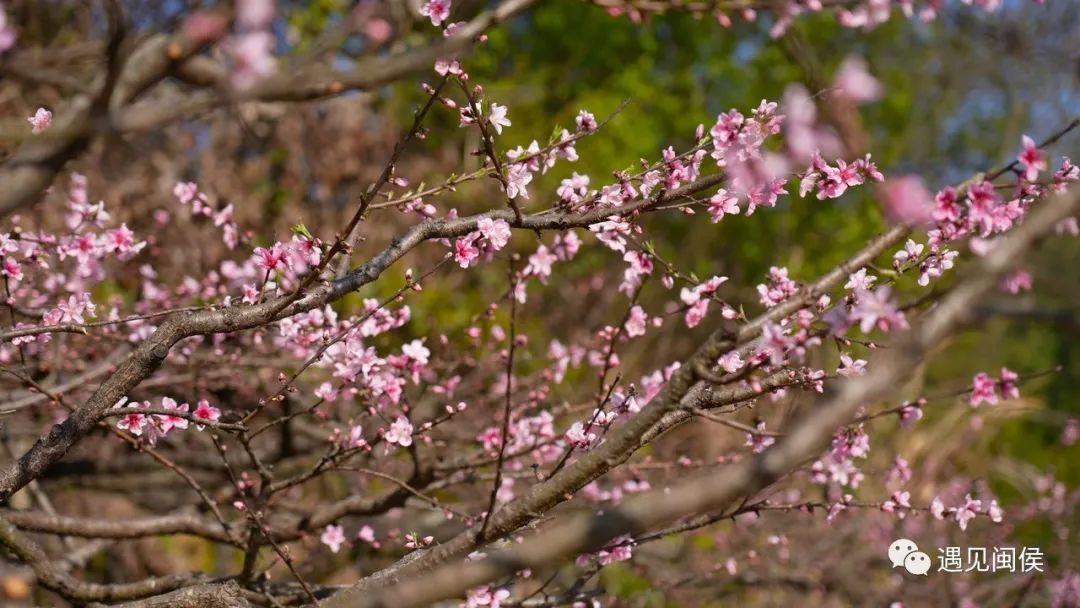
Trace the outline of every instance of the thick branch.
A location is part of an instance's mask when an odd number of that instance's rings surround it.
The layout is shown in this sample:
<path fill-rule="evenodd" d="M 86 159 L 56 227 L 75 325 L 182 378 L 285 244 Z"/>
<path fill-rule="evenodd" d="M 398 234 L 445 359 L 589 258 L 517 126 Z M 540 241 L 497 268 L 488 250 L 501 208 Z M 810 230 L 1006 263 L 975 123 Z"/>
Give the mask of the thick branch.
<path fill-rule="evenodd" d="M 20 529 L 35 532 L 86 538 L 132 539 L 161 535 L 187 534 L 225 543 L 232 542 L 217 522 L 201 519 L 192 515 L 170 515 L 155 517 L 115 520 L 57 515 L 26 511 L 2 511 L 0 515 Z"/>
<path fill-rule="evenodd" d="M 119 604 L 112 604 L 113 608 L 246 608 L 251 605 L 244 596 L 242 589 L 236 582 L 230 581 L 223 584 L 208 584 L 189 587 L 158 596 Z"/>
<path fill-rule="evenodd" d="M 197 583 L 200 578 L 196 575 L 175 575 L 148 579 L 134 583 L 106 584 L 89 583 L 77 580 L 65 572 L 55 568 L 54 563 L 37 544 L 24 535 L 7 519 L 0 517 L 0 543 L 9 549 L 24 563 L 31 567 L 40 584 L 68 599 L 82 601 L 119 601 L 154 596 Z"/>
<path fill-rule="evenodd" d="M 114 118 L 113 127 L 124 132 L 152 130 L 225 104 L 247 101 L 282 102 L 310 101 L 352 91 L 371 90 L 397 81 L 411 74 L 431 69 L 436 59 L 456 56 L 467 52 L 483 32 L 526 10 L 539 0 L 507 0 L 492 10 L 480 14 L 450 36 L 430 45 L 411 49 L 386 57 L 377 57 L 362 61 L 347 73 L 324 66 L 305 65 L 298 69 L 271 75 L 244 91 L 230 91 L 225 85 L 228 75 L 226 68 L 201 58 L 186 74 L 196 81 L 217 83 L 215 89 L 205 89 L 182 97 L 151 101 L 131 107 Z"/>

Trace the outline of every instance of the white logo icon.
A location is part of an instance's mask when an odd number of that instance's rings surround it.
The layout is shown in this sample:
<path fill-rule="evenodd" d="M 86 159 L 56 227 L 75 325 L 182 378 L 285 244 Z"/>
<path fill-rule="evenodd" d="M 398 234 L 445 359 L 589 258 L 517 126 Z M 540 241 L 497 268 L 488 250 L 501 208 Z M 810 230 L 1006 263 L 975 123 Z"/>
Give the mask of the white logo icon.
<path fill-rule="evenodd" d="M 931 565 L 931 561 L 929 555 L 923 552 L 915 551 L 908 554 L 904 559 L 904 566 L 907 571 L 914 575 L 926 575 L 930 569 Z"/>
<path fill-rule="evenodd" d="M 929 555 L 920 551 L 915 542 L 908 539 L 898 539 L 891 544 L 888 550 L 888 555 L 893 568 L 903 567 L 910 573 L 916 575 L 926 575 L 930 569 L 931 563 Z"/>

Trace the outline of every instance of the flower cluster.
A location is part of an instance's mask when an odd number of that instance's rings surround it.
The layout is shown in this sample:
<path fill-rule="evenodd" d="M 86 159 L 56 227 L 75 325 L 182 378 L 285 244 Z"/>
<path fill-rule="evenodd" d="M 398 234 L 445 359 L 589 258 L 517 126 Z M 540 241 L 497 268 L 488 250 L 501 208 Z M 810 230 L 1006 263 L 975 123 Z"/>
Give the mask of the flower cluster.
<path fill-rule="evenodd" d="M 1019 375 L 1003 366 L 999 380 L 995 380 L 986 373 L 980 372 L 974 377 L 969 402 L 973 409 L 983 403 L 995 406 L 999 401 L 999 388 L 1003 397 L 1007 399 L 1018 399 L 1020 395 L 1017 383 Z"/>
<path fill-rule="evenodd" d="M 987 516 L 995 523 L 1002 523 L 1004 514 L 996 499 L 987 501 L 972 498 L 971 494 L 967 494 L 962 503 L 954 507 L 946 507 L 940 498 L 935 496 L 930 505 L 930 513 L 935 519 L 942 520 L 948 517 L 952 517 L 962 530 L 966 530 L 968 523 L 978 515 L 983 514 Z"/>
<path fill-rule="evenodd" d="M 152 445 L 175 429 L 183 430 L 188 428 L 189 424 L 188 412 L 190 407 L 188 403 L 180 403 L 169 397 L 161 397 L 160 408 L 153 408 L 150 401 L 130 402 L 127 397 L 123 397 L 114 405 L 114 409 L 122 409 L 126 412 L 120 416 L 116 424 L 117 428 L 126 431 L 136 437 L 143 437 Z M 198 430 L 203 430 L 206 423 L 215 423 L 221 418 L 221 411 L 203 399 L 198 401 L 195 409 L 189 414 L 195 421 L 195 425 Z M 146 414 L 136 411 L 140 409 L 156 409 L 173 411 L 176 414 Z M 136 409 L 130 413 L 125 410 Z"/>
<path fill-rule="evenodd" d="M 221 227 L 223 234 L 222 239 L 229 249 L 235 249 L 239 242 L 239 231 L 238 226 L 234 219 L 234 206 L 230 204 L 219 210 L 215 210 L 209 203 L 207 195 L 200 190 L 197 184 L 190 182 L 178 182 L 174 188 L 173 193 L 179 203 L 183 205 L 190 205 L 193 215 L 197 217 L 202 216 L 210 219 L 216 227 Z"/>
<path fill-rule="evenodd" d="M 578 556 L 575 562 L 579 567 L 586 567 L 593 563 L 603 566 L 613 563 L 632 559 L 633 555 L 633 540 L 628 536 L 624 535 L 612 540 L 607 546 L 593 554 L 583 554 Z"/>
<path fill-rule="evenodd" d="M 9 300 L 31 310 L 41 310 L 42 326 L 85 324 L 88 318 L 99 314 L 99 305 L 93 301 L 91 294 L 95 286 L 108 279 L 107 262 L 111 260 L 126 262 L 134 258 L 147 247 L 147 242 L 138 239 L 126 224 L 115 225 L 103 202 L 91 203 L 86 178 L 74 173 L 68 193 L 67 212 L 62 216 L 68 231 L 54 232 L 25 229 L 18 225 L 13 232 L 0 233 L 0 271 L 7 283 Z M 33 354 L 52 338 L 47 332 L 16 338 L 12 345 L 0 345 L 0 363 L 9 361 L 12 354 L 10 347 L 31 348 L 23 354 Z M 29 329 L 31 324 L 20 321 L 15 324 L 15 329 Z M 109 308 L 106 315 L 114 320 L 118 314 L 115 308 Z"/>
<path fill-rule="evenodd" d="M 488 259 L 496 252 L 505 247 L 510 238 L 511 232 L 509 224 L 501 219 L 495 220 L 485 217 L 477 221 L 477 230 L 458 238 L 455 242 L 453 248 L 454 260 L 463 268 L 468 268 L 479 260 L 483 253 Z"/>
<path fill-rule="evenodd" d="M 800 196 L 804 197 L 816 191 L 816 198 L 820 200 L 837 198 L 841 196 L 851 187 L 863 185 L 868 180 L 876 182 L 884 182 L 884 176 L 876 167 L 869 155 L 862 159 L 857 159 L 849 164 L 841 159 L 837 160 L 835 167 L 831 166 L 824 160 L 819 152 L 814 151 L 810 164 L 800 181 L 799 190 Z"/>
<path fill-rule="evenodd" d="M 858 488 L 865 476 L 855 463 L 854 459 L 865 459 L 869 454 L 870 447 L 869 438 L 862 424 L 839 431 L 833 438 L 830 451 L 825 457 L 814 462 L 811 466 L 811 479 L 814 483 L 825 484 L 829 483 Z"/>

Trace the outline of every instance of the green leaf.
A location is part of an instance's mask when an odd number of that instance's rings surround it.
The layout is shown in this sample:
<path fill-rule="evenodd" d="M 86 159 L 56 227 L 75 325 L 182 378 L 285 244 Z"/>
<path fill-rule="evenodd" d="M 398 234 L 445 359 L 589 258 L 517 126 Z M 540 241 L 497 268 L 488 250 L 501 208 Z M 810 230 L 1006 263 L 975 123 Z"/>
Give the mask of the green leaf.
<path fill-rule="evenodd" d="M 305 224 L 301 222 L 294 225 L 291 229 L 292 233 L 296 235 L 300 236 L 309 240 L 314 240 L 314 237 Z"/>

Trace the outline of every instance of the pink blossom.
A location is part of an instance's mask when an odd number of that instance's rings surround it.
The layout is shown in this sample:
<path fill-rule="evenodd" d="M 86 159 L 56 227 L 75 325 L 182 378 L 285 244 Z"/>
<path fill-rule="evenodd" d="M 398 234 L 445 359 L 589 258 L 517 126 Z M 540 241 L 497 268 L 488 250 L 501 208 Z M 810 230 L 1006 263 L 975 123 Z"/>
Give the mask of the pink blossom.
<path fill-rule="evenodd" d="M 982 501 L 973 499 L 970 494 L 966 495 L 964 504 L 956 509 L 954 516 L 961 530 L 966 530 L 969 521 L 977 515 L 981 509 Z"/>
<path fill-rule="evenodd" d="M 557 158 L 562 158 L 570 162 L 576 162 L 579 158 L 576 148 L 576 143 L 568 130 L 563 129 L 559 141 L 560 142 L 554 149 L 552 154 L 545 159 L 544 173 L 555 164 Z"/>
<path fill-rule="evenodd" d="M 320 537 L 320 541 L 330 549 L 332 553 L 337 553 L 346 540 L 342 526 L 336 525 L 327 525 Z"/>
<path fill-rule="evenodd" d="M 275 60 L 273 56 L 274 40 L 273 35 L 266 31 L 256 30 L 242 33 L 234 38 L 228 48 L 231 53 L 233 61 L 232 82 L 239 89 L 246 89 L 251 87 L 260 79 L 274 72 L 275 68 Z"/>
<path fill-rule="evenodd" d="M 1066 423 L 1062 432 L 1061 442 L 1066 446 L 1073 446 L 1080 438 L 1080 420 L 1071 417 Z"/>
<path fill-rule="evenodd" d="M 490 585 L 468 590 L 466 597 L 465 608 L 500 608 L 503 601 L 507 600 L 511 594 L 507 589 L 493 589 Z"/>
<path fill-rule="evenodd" d="M 583 109 L 579 111 L 579 112 L 575 119 L 578 132 L 591 132 L 599 129 L 598 124 L 593 114 Z"/>
<path fill-rule="evenodd" d="M 367 444 L 362 435 L 362 425 L 355 425 L 350 428 L 347 442 L 348 448 L 361 448 L 367 445 Z"/>
<path fill-rule="evenodd" d="M 317 267 L 321 261 L 322 257 L 322 249 L 318 240 L 306 238 L 295 235 L 292 240 L 285 247 L 292 256 L 294 261 L 298 261 L 301 266 L 305 265 L 309 267 Z M 231 221 L 231 204 L 228 209 L 230 213 L 230 219 L 227 221 Z M 218 220 L 215 218 L 215 225 L 218 225 Z"/>
<path fill-rule="evenodd" d="M 398 416 L 395 421 L 391 424 L 390 429 L 385 433 L 384 438 L 389 444 L 397 444 L 403 447 L 407 447 L 413 444 L 412 436 L 414 428 L 408 419 L 403 416 Z"/>
<path fill-rule="evenodd" d="M 576 204 L 582 202 L 587 195 L 590 179 L 588 175 L 582 175 L 574 172 L 571 177 L 561 180 L 560 186 L 556 189 L 556 193 L 562 201 L 572 204 Z"/>
<path fill-rule="evenodd" d="M 2 3 L 0 3 L 0 53 L 8 50 L 14 46 L 18 36 L 15 30 L 9 26 L 6 13 Z"/>
<path fill-rule="evenodd" d="M 136 413 L 129 413 L 121 417 L 116 424 L 117 428 L 128 431 L 135 436 L 142 436 L 143 429 L 147 422 L 147 417 L 142 414 Z"/>
<path fill-rule="evenodd" d="M 613 563 L 632 559 L 632 548 L 629 537 L 624 535 L 614 540 L 610 546 L 596 553 L 598 565 L 604 566 Z"/>
<path fill-rule="evenodd" d="M 889 286 L 882 286 L 873 291 L 861 291 L 857 293 L 857 301 L 851 313 L 851 319 L 858 322 L 862 331 L 867 334 L 876 327 L 884 331 L 907 328 L 906 316 L 891 302 L 891 290 Z"/>
<path fill-rule="evenodd" d="M 636 305 L 631 308 L 629 316 L 624 326 L 627 336 L 632 338 L 646 334 L 647 316 L 641 306 Z"/>
<path fill-rule="evenodd" d="M 844 286 L 845 289 L 856 291 L 863 290 L 863 291 L 870 290 L 878 277 L 869 274 L 865 268 L 863 268 L 850 275 L 847 282 Z"/>
<path fill-rule="evenodd" d="M 512 125 L 511 121 L 507 118 L 507 108 L 508 107 L 492 103 L 488 119 L 498 134 L 501 134 L 503 127 L 508 127 Z M 433 2 L 438 2 L 441 0 L 430 0 Z"/>
<path fill-rule="evenodd" d="M 764 433 L 766 428 L 764 420 L 758 420 L 755 427 L 756 431 L 748 433 L 746 441 L 744 445 L 751 448 L 752 453 L 759 453 L 775 443 L 775 438 Z"/>
<path fill-rule="evenodd" d="M 256 265 L 260 268 L 268 272 L 272 272 L 280 269 L 284 269 L 288 267 L 288 250 L 280 243 L 276 243 L 269 249 L 261 247 L 256 248 L 254 252 L 256 256 Z"/>
<path fill-rule="evenodd" d="M 887 500 L 882 503 L 881 510 L 887 512 L 896 512 L 901 519 L 905 518 L 906 510 L 911 509 L 910 498 L 910 492 L 906 491 L 897 491 Z"/>
<path fill-rule="evenodd" d="M 527 265 L 524 271 L 526 274 L 538 277 L 542 283 L 546 283 L 547 278 L 551 276 L 552 266 L 558 260 L 557 256 L 551 253 L 545 245 L 540 245 L 535 253 L 529 256 Z"/>
<path fill-rule="evenodd" d="M 186 418 L 168 415 L 156 415 L 162 434 L 166 434 L 175 429 L 188 429 L 189 422 Z M 161 408 L 171 410 L 183 413 L 187 413 L 190 405 L 186 403 L 178 404 L 174 399 L 167 397 L 163 397 L 161 401 Z"/>
<path fill-rule="evenodd" d="M 192 182 L 178 182 L 174 185 L 173 194 L 181 204 L 185 205 L 190 203 L 205 204 L 207 198 L 199 190 L 198 185 Z"/>
<path fill-rule="evenodd" d="M 437 59 L 434 65 L 435 72 L 441 76 L 445 76 L 449 74 L 456 76 L 460 76 L 464 73 L 458 60 L 450 59 Z"/>
<path fill-rule="evenodd" d="M 785 327 L 779 325 L 771 322 L 766 322 L 762 328 L 761 353 L 762 356 L 767 356 L 774 366 L 782 363 L 786 357 L 788 352 L 792 350 L 796 344 L 795 339 L 789 335 Z"/>
<path fill-rule="evenodd" d="M 794 295 L 798 292 L 798 284 L 789 278 L 787 268 L 779 267 L 771 267 L 769 273 L 769 280 L 768 284 L 760 284 L 756 287 L 762 304 L 769 308 L 774 306 Z"/>
<path fill-rule="evenodd" d="M 421 538 L 416 532 L 410 532 L 405 535 L 404 547 L 412 549 L 417 549 L 431 544 L 434 540 L 434 536 L 426 536 Z"/>
<path fill-rule="evenodd" d="M 901 407 L 899 414 L 901 427 L 905 429 L 909 429 L 923 417 L 923 408 L 922 410 L 923 400 L 907 402 Z"/>
<path fill-rule="evenodd" d="M 722 368 L 729 373 L 734 373 L 740 370 L 745 364 L 738 351 L 733 350 L 721 356 L 718 362 L 721 368 Z"/>
<path fill-rule="evenodd" d="M 512 477 L 504 477 L 496 494 L 497 501 L 504 504 L 513 500 L 515 495 L 513 489 L 515 482 Z"/>
<path fill-rule="evenodd" d="M 858 104 L 876 101 L 882 97 L 883 88 L 879 81 L 869 74 L 865 60 L 858 57 L 848 57 L 841 64 L 834 80 L 834 86 L 838 89 L 840 94 Z"/>
<path fill-rule="evenodd" d="M 837 373 L 842 376 L 849 377 L 854 377 L 864 375 L 867 361 L 860 359 L 854 359 L 850 356 L 846 354 L 840 354 L 841 366 L 837 369 Z"/>
<path fill-rule="evenodd" d="M 5 276 L 16 281 L 21 281 L 23 278 L 22 268 L 18 261 L 11 257 L 4 257 L 2 268 L 0 271 Z"/>
<path fill-rule="evenodd" d="M 44 320 L 47 325 L 54 325 L 64 323 L 74 323 L 81 324 L 85 323 L 85 315 L 94 316 L 96 307 L 90 300 L 90 293 L 83 293 L 78 295 L 70 295 L 66 301 L 61 301 L 56 308 L 47 313 L 44 317 Z"/>
<path fill-rule="evenodd" d="M 921 178 L 914 176 L 904 176 L 887 180 L 883 187 L 885 211 L 894 221 L 908 224 L 919 225 L 927 224 L 932 220 L 935 207 L 934 201 Z"/>
<path fill-rule="evenodd" d="M 977 407 L 984 402 L 994 406 L 998 403 L 997 384 L 988 374 L 980 372 L 974 377 L 973 384 L 973 388 L 969 400 L 970 406 Z"/>
<path fill-rule="evenodd" d="M 456 35 L 468 22 L 460 21 L 447 24 L 444 29 L 443 33 L 444 37 L 450 37 Z M 480 39 L 482 40 L 487 37 L 481 36 Z"/>
<path fill-rule="evenodd" d="M 951 269 L 955 264 L 955 259 L 960 253 L 953 250 L 944 250 L 942 249 L 927 256 L 919 266 L 920 273 L 917 283 L 921 286 L 926 287 L 932 278 L 937 279 L 944 275 L 945 271 Z"/>
<path fill-rule="evenodd" d="M 841 499 L 830 505 L 826 518 L 826 523 L 831 523 L 835 517 L 847 509 L 854 497 L 852 494 L 844 494 Z"/>
<path fill-rule="evenodd" d="M 1058 192 L 1063 192 L 1067 187 L 1069 183 L 1080 180 L 1080 166 L 1074 165 L 1069 157 L 1063 157 L 1059 170 L 1054 173 L 1053 191 Z"/>
<path fill-rule="evenodd" d="M 1074 236 L 1080 235 L 1080 226 L 1077 221 L 1077 217 L 1067 217 L 1056 224 L 1054 228 L 1056 235 L 1068 234 Z"/>
<path fill-rule="evenodd" d="M 694 288 L 704 295 L 712 295 L 718 290 L 720 286 L 727 282 L 729 278 L 725 276 L 714 276 Z M 651 271 L 651 264 L 650 266 L 650 273 Z"/>
<path fill-rule="evenodd" d="M 894 465 L 889 471 L 886 477 L 886 483 L 890 485 L 895 484 L 903 484 L 908 482 L 912 477 L 912 471 L 908 461 L 898 454 L 894 459 Z"/>
<path fill-rule="evenodd" d="M 220 419 L 221 411 L 217 408 L 213 406 L 212 407 L 207 400 L 203 399 L 197 402 L 197 406 L 193 413 L 194 417 L 212 422 L 216 422 Z M 199 430 L 203 430 L 204 426 L 196 423 L 196 428 Z"/>
<path fill-rule="evenodd" d="M 199 10 L 188 14 L 184 19 L 180 28 L 184 36 L 199 44 L 218 40 L 226 34 L 228 23 L 227 17 L 220 13 L 216 13 L 206 10 Z"/>
<path fill-rule="evenodd" d="M 708 211 L 711 217 L 713 223 L 717 223 L 726 215 L 736 215 L 740 213 L 740 209 L 738 205 L 738 198 L 730 194 L 724 189 L 721 189 L 710 198 Z"/>
<path fill-rule="evenodd" d="M 53 115 L 52 112 L 43 108 L 38 108 L 33 116 L 29 117 L 27 120 L 32 126 L 32 133 L 36 135 L 41 133 L 48 129 L 51 124 Z"/>
<path fill-rule="evenodd" d="M 454 245 L 454 260 L 463 268 L 467 268 L 473 264 L 479 257 L 480 253 L 479 249 L 475 246 L 476 237 L 474 235 L 479 233 L 473 233 L 457 239 Z"/>
<path fill-rule="evenodd" d="M 1008 399 L 1019 399 L 1020 395 L 1019 389 L 1017 383 L 1019 375 L 1005 367 L 1001 368 L 1000 385 L 1003 396 Z"/>
<path fill-rule="evenodd" d="M 245 28 L 256 29 L 261 29 L 269 27 L 275 15 L 275 4 L 273 0 L 241 0 L 236 3 L 236 20 L 238 25 Z"/>
<path fill-rule="evenodd" d="M 872 155 L 868 152 L 862 159 L 855 159 L 851 164 L 856 168 L 868 179 L 874 182 L 885 182 L 885 175 L 880 171 L 872 159 Z"/>
<path fill-rule="evenodd" d="M 933 517 L 938 520 L 943 520 L 946 510 L 943 503 L 938 496 L 935 496 L 931 502 L 930 508 L 930 512 Z"/>
<path fill-rule="evenodd" d="M 1074 608 L 1080 605 L 1080 573 L 1074 571 L 1072 572 L 1067 572 L 1059 579 L 1049 581 L 1047 586 L 1052 597 L 1051 608 Z"/>
<path fill-rule="evenodd" d="M 595 233 L 598 240 L 614 251 L 625 253 L 626 249 L 626 241 L 625 236 L 630 234 L 634 231 L 632 225 L 619 216 L 610 216 L 608 220 L 590 225 L 589 230 Z"/>
<path fill-rule="evenodd" d="M 19 251 L 19 244 L 17 240 L 11 237 L 10 233 L 0 233 L 0 253 L 13 253 Z"/>
<path fill-rule="evenodd" d="M 420 15 L 429 17 L 433 26 L 438 26 L 449 18 L 451 4 L 451 0 L 428 0 L 420 9 Z"/>
<path fill-rule="evenodd" d="M 817 118 L 817 108 L 811 96 L 804 86 L 797 84 L 792 84 L 785 89 L 783 97 L 783 108 L 786 119 L 785 130 L 786 142 L 792 158 L 799 163 L 811 159 L 819 152 L 831 158 L 841 150 L 840 140 L 833 131 L 819 126 Z M 728 128 L 732 125 L 728 119 Z"/>
<path fill-rule="evenodd" d="M 596 434 L 591 432 L 586 433 L 584 425 L 580 421 L 574 423 L 565 433 L 565 438 L 568 443 L 573 446 L 587 448 L 597 439 Z"/>
<path fill-rule="evenodd" d="M 507 182 L 505 189 L 506 193 L 509 198 L 516 198 L 519 196 L 528 200 L 529 196 L 526 186 L 533 180 L 533 174 L 526 163 L 515 163 L 510 165 L 506 175 Z"/>
<path fill-rule="evenodd" d="M 1024 178 L 1028 181 L 1034 181 L 1038 179 L 1039 173 L 1048 169 L 1048 165 L 1045 153 L 1040 150 L 1032 139 L 1026 135 L 1022 135 L 1022 150 L 1018 157 L 1018 161 L 1024 169 Z"/>
<path fill-rule="evenodd" d="M 374 529 L 368 525 L 364 525 L 358 532 L 356 537 L 357 539 L 370 544 L 377 545 Z"/>
<path fill-rule="evenodd" d="M 423 340 L 416 339 L 402 346 L 402 353 L 414 362 L 422 366 L 426 366 L 429 362 L 430 350 L 423 344 Z"/>
<path fill-rule="evenodd" d="M 621 391 L 617 391 L 612 394 L 611 400 L 614 410 L 619 413 L 628 413 L 635 414 L 640 411 L 640 405 L 636 397 L 633 393 L 629 394 L 625 394 Z"/>
<path fill-rule="evenodd" d="M 1000 285 L 1001 289 L 1014 295 L 1024 291 L 1030 291 L 1032 288 L 1032 278 L 1029 272 L 1018 270 L 1003 277 Z"/>
<path fill-rule="evenodd" d="M 126 260 L 133 256 L 146 247 L 146 241 L 136 242 L 133 232 L 124 223 L 118 228 L 107 231 L 105 237 L 104 250 L 110 253 L 116 254 L 122 259 Z"/>
<path fill-rule="evenodd" d="M 917 243 L 913 239 L 908 239 L 905 245 L 904 249 L 896 252 L 893 257 L 894 263 L 903 264 L 918 261 L 923 252 L 925 245 Z"/>
<path fill-rule="evenodd" d="M 697 326 L 705 318 L 710 300 L 703 299 L 696 302 L 690 306 L 685 315 L 685 320 L 687 327 L 692 328 Z"/>
<path fill-rule="evenodd" d="M 504 220 L 499 219 L 493 220 L 489 217 L 484 217 L 477 221 L 477 228 L 494 250 L 498 251 L 507 245 L 511 235 L 511 230 L 509 224 Z"/>
<path fill-rule="evenodd" d="M 680 298 L 684 304 L 689 306 L 695 304 L 702 299 L 701 297 L 702 293 L 700 289 L 684 287 L 680 292 Z"/>
<path fill-rule="evenodd" d="M 649 255 L 643 252 L 635 250 L 631 250 L 624 254 L 623 258 L 629 265 L 624 272 L 624 280 L 620 283 L 619 291 L 626 294 L 629 298 L 635 291 L 641 284 L 645 276 L 649 275 L 653 272 L 654 266 L 652 259 Z"/>

